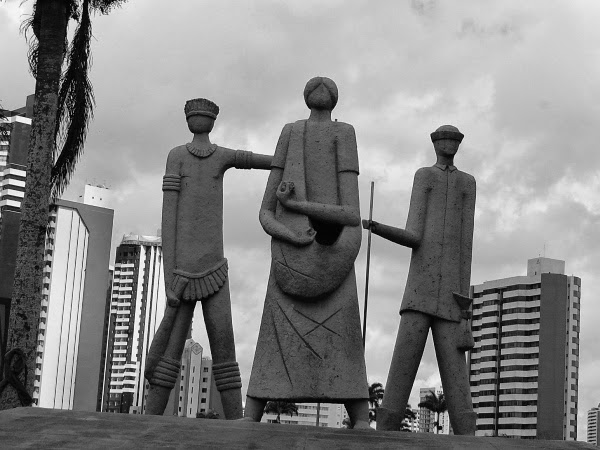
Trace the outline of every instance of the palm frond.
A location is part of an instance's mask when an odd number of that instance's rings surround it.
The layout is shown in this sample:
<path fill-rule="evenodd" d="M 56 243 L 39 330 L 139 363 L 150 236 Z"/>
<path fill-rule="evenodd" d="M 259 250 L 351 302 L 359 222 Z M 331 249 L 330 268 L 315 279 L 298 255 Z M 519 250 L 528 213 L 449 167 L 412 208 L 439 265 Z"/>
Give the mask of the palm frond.
<path fill-rule="evenodd" d="M 89 122 L 93 116 L 94 98 L 92 85 L 88 77 L 88 70 L 91 65 L 90 43 L 92 34 L 89 10 L 89 0 L 84 0 L 82 7 L 80 22 L 72 40 L 68 56 L 68 67 L 64 75 L 59 93 L 56 132 L 57 140 L 61 149 L 59 154 L 55 158 L 55 162 L 52 172 L 52 199 L 56 200 L 62 193 L 67 186 L 76 164 L 83 151 L 84 144 Z"/>
<path fill-rule="evenodd" d="M 90 5 L 93 10 L 98 11 L 102 14 L 106 14 L 110 13 L 113 9 L 121 6 L 127 0 L 91 0 Z"/>

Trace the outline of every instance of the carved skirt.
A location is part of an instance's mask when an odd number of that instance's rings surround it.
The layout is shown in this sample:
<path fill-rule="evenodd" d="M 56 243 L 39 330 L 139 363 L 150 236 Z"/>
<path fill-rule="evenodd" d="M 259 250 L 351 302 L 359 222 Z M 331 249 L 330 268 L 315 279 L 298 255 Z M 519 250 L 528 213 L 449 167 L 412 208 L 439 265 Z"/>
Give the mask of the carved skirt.
<path fill-rule="evenodd" d="M 283 292 L 277 284 L 271 268 L 261 325 L 247 395 L 254 398 L 266 400 L 285 400 L 341 403 L 347 400 L 368 399 L 368 387 L 365 365 L 355 276 L 354 269 L 336 290 L 316 301 L 308 302 L 293 298 Z"/>

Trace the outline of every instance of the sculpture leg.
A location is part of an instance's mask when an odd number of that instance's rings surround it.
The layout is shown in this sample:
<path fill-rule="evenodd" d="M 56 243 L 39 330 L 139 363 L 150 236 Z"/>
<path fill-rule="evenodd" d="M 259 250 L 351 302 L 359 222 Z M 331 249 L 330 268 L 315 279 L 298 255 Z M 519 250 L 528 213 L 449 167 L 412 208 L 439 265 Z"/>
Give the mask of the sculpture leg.
<path fill-rule="evenodd" d="M 192 320 L 195 303 L 191 302 L 182 302 L 178 307 L 172 331 L 166 348 L 164 354 L 160 357 L 153 375 L 149 381 L 150 386 L 146 403 L 145 414 L 152 415 L 162 415 L 168 402 L 171 391 L 180 375 L 181 358 Z"/>
<path fill-rule="evenodd" d="M 232 320 L 230 294 L 227 280 L 219 291 L 209 298 L 202 302 L 203 313 L 213 361 L 213 374 L 217 388 L 220 392 L 225 418 L 229 420 L 242 418 L 243 414 L 241 388 L 241 377 L 238 364 L 236 359 L 235 345 Z"/>
<path fill-rule="evenodd" d="M 464 352 L 457 349 L 456 342 L 456 331 L 459 324 L 441 319 L 434 319 L 432 326 L 432 331 L 435 349 L 445 397 L 447 402 L 450 421 L 455 435 L 474 435 L 476 428 L 476 414 L 473 410 L 466 362 Z"/>
<path fill-rule="evenodd" d="M 367 400 L 352 400 L 346 402 L 344 404 L 347 411 L 352 424 L 352 429 L 371 429 L 369 422 L 369 405 Z"/>
<path fill-rule="evenodd" d="M 401 320 L 386 384 L 385 391 L 381 407 L 377 411 L 377 429 L 385 431 L 400 431 L 402 421 L 410 394 L 423 353 L 432 319 L 428 315 L 412 311 L 406 311 L 401 315 Z"/>
<path fill-rule="evenodd" d="M 247 396 L 246 399 L 245 412 L 244 419 L 249 420 L 256 422 L 260 422 L 262 418 L 267 401 Z"/>

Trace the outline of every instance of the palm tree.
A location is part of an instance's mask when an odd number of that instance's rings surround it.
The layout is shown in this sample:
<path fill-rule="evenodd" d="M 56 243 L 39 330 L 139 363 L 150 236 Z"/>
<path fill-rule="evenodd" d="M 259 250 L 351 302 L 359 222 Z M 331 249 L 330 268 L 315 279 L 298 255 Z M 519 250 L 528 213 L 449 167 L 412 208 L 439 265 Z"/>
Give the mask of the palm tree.
<path fill-rule="evenodd" d="M 380 405 L 384 395 L 384 389 L 382 383 L 376 382 L 369 385 L 369 404 L 370 408 L 369 413 L 369 423 L 376 421 L 376 417 L 377 409 Z"/>
<path fill-rule="evenodd" d="M 279 401 L 270 401 L 265 405 L 264 413 L 269 414 L 277 414 L 276 423 L 281 423 L 280 418 L 281 414 L 289 414 L 292 418 L 294 414 L 298 416 L 298 408 L 296 404 L 291 402 Z"/>
<path fill-rule="evenodd" d="M 198 412 L 197 411 L 196 418 L 211 419 L 220 419 L 220 415 L 212 409 L 210 409 L 206 412 Z"/>
<path fill-rule="evenodd" d="M 443 393 L 440 393 L 438 397 L 432 389 L 429 394 L 426 396 L 424 401 L 418 404 L 418 406 L 428 409 L 436 414 L 436 420 L 434 424 L 436 428 L 436 434 L 438 434 L 441 428 L 439 424 L 439 418 L 441 413 L 442 413 L 448 410 L 446 400 Z"/>
<path fill-rule="evenodd" d="M 90 63 L 91 12 L 106 14 L 126 0 L 45 0 L 34 3 L 32 16 L 24 25 L 26 33 L 31 30 L 29 60 L 32 73 L 36 79 L 35 96 L 24 199 L 21 206 L 21 219 L 7 347 L 7 351 L 18 348 L 24 351 L 29 376 L 25 387 L 28 393 L 33 391 L 39 314 L 43 275 L 45 238 L 51 198 L 58 198 L 66 186 L 82 151 L 94 102 L 92 87 L 87 75 Z M 0 410 L 20 405 L 15 390 L 5 389 L 5 394 L 0 400 Z M 70 46 L 67 41 L 67 28 L 70 18 L 79 22 Z M 66 71 L 61 71 L 66 60 Z"/>
<path fill-rule="evenodd" d="M 416 414 L 413 411 L 408 405 L 405 410 L 405 413 L 404 418 L 401 423 L 401 431 L 407 432 L 411 432 L 411 427 L 409 423 L 410 420 L 411 424 L 416 418 Z"/>

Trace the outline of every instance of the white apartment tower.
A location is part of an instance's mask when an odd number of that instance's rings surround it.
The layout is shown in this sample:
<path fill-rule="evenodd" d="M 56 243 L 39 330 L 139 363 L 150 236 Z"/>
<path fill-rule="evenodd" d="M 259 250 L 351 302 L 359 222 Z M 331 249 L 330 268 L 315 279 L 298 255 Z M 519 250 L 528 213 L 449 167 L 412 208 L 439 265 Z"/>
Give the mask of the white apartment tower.
<path fill-rule="evenodd" d="M 600 403 L 597 407 L 593 408 L 587 412 L 587 442 L 596 446 L 600 446 L 599 432 L 600 422 Z"/>
<path fill-rule="evenodd" d="M 36 406 L 59 409 L 72 409 L 73 405 L 77 362 L 79 350 L 79 340 L 89 236 L 89 231 L 77 210 L 58 206 L 53 209 L 50 216 L 50 231 L 46 240 L 45 261 L 41 310 L 40 316 L 33 399 Z"/>
<path fill-rule="evenodd" d="M 579 277 L 565 275 L 565 261 L 539 257 L 528 261 L 527 275 L 483 282 L 470 288 L 473 299 L 473 316 L 472 327 L 475 345 L 469 356 L 470 380 L 474 409 L 478 413 L 476 435 L 503 436 L 531 439 L 575 440 L 577 435 L 578 383 L 581 282 Z"/>
<path fill-rule="evenodd" d="M 106 347 L 107 348 L 102 395 L 102 411 L 122 413 L 143 413 L 147 384 L 143 376 L 147 354 L 154 335 L 163 317 L 166 304 L 162 260 L 161 238 L 155 236 L 125 235 L 116 253 Z"/>

